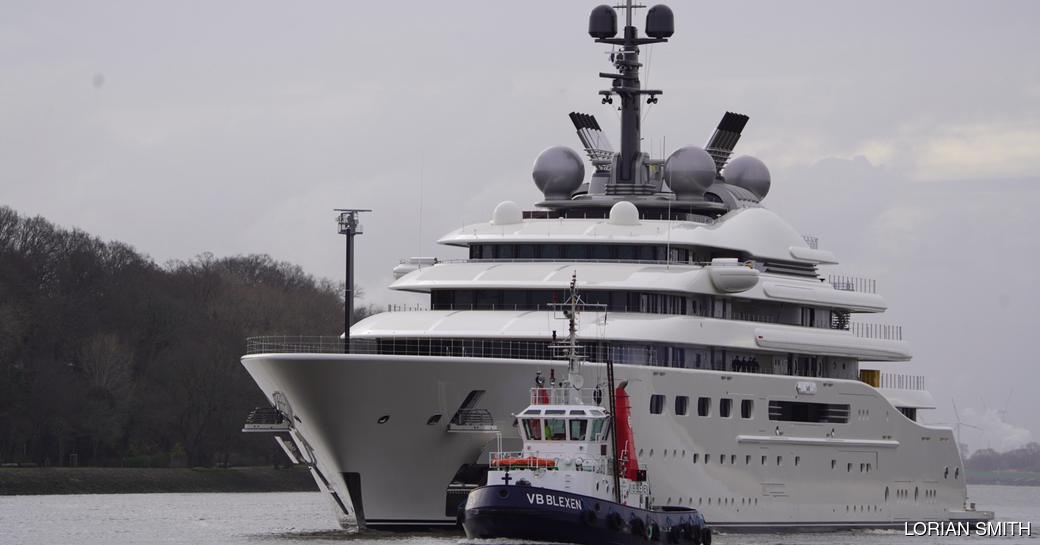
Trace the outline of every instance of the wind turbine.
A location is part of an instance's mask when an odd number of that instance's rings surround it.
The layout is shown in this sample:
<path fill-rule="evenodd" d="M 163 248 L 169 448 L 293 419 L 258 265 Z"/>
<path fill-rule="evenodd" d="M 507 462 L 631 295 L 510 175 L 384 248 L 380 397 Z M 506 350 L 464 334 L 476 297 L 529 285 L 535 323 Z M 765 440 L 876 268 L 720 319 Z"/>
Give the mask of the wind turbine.
<path fill-rule="evenodd" d="M 961 443 L 961 429 L 965 427 L 983 431 L 982 428 L 974 425 L 963 423 L 959 416 L 959 412 L 956 405 L 955 399 L 952 400 L 956 423 L 953 427 L 955 432 L 955 439 L 960 447 Z"/>

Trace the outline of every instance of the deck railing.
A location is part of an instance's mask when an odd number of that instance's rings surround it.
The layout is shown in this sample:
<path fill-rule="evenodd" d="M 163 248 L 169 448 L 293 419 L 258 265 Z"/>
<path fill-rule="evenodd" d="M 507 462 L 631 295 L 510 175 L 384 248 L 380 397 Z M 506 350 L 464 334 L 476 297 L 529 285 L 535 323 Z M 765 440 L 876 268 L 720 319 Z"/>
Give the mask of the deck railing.
<path fill-rule="evenodd" d="M 470 338 L 419 337 L 395 337 L 374 339 L 354 336 L 351 340 L 349 354 L 428 356 L 547 360 L 554 359 L 548 340 L 540 341 L 509 340 Z M 345 353 L 343 338 L 331 336 L 266 336 L 246 338 L 246 354 L 297 353 Z M 590 360 L 600 362 L 607 361 L 628 364 L 658 365 L 658 349 L 641 346 L 619 346 L 596 342 L 582 344 Z"/>
<path fill-rule="evenodd" d="M 880 388 L 910 390 L 926 390 L 924 376 L 889 373 L 880 373 Z"/>
<path fill-rule="evenodd" d="M 828 275 L 828 282 L 837 290 L 877 294 L 877 285 L 876 280 L 869 278 L 836 274 Z"/>
<path fill-rule="evenodd" d="M 862 322 L 850 322 L 847 329 L 854 335 L 861 338 L 865 338 L 885 340 L 903 340 L 903 334 L 901 325 Z"/>

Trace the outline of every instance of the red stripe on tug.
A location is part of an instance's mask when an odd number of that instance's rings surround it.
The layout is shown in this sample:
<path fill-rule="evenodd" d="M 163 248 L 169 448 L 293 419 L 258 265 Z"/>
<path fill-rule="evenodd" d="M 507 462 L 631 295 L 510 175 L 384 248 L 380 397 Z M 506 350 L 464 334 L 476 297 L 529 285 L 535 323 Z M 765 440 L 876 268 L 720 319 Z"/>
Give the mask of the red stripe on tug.
<path fill-rule="evenodd" d="M 632 481 L 638 481 L 638 463 L 635 451 L 636 446 L 630 422 L 630 398 L 625 389 L 626 384 L 622 383 L 615 390 L 614 394 L 615 398 L 616 424 L 615 446 L 619 461 L 619 472 L 623 477 Z"/>

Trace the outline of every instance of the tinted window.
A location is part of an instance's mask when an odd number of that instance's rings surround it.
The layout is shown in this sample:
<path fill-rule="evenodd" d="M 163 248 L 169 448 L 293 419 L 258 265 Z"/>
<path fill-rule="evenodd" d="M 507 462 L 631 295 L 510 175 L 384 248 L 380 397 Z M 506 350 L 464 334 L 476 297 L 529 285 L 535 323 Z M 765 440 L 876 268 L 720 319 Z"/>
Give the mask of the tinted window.
<path fill-rule="evenodd" d="M 570 244 L 564 246 L 564 259 L 587 259 L 587 247 L 582 245 Z"/>
<path fill-rule="evenodd" d="M 681 416 L 686 415 L 688 411 L 688 404 L 689 400 L 688 396 L 676 396 L 675 401 L 675 414 Z"/>
<path fill-rule="evenodd" d="M 719 416 L 727 419 L 730 415 L 732 406 L 732 399 L 726 398 L 721 398 L 720 401 L 720 412 Z"/>
<path fill-rule="evenodd" d="M 698 416 L 706 417 L 710 415 L 711 403 L 711 399 L 706 397 L 699 397 L 698 400 Z"/>
<path fill-rule="evenodd" d="M 592 425 L 592 430 L 590 439 L 595 440 L 599 439 L 602 432 L 607 419 L 600 418 L 598 419 L 594 419 Z"/>
<path fill-rule="evenodd" d="M 665 395 L 655 394 L 651 396 L 650 403 L 650 412 L 653 414 L 662 414 L 665 401 Z"/>
<path fill-rule="evenodd" d="M 544 419 L 544 436 L 549 440 L 566 440 L 566 420 L 553 418 L 555 419 Z"/>
<path fill-rule="evenodd" d="M 785 401 L 769 401 L 769 419 L 779 421 L 809 422 L 848 423 L 849 404 L 835 404 Z"/>
<path fill-rule="evenodd" d="M 541 431 L 541 419 L 522 419 L 523 425 L 527 438 L 533 440 L 539 440 L 542 438 Z"/>
<path fill-rule="evenodd" d="M 586 440 L 586 434 L 588 427 L 588 419 L 572 419 L 570 422 L 570 440 L 577 441 L 582 441 Z"/>
<path fill-rule="evenodd" d="M 537 246 L 529 244 L 522 244 L 517 246 L 517 250 L 516 254 L 518 258 L 525 259 L 529 259 L 537 257 L 536 252 L 538 248 Z"/>
<path fill-rule="evenodd" d="M 747 419 L 752 418 L 753 406 L 753 400 L 745 399 L 741 401 L 741 417 Z"/>

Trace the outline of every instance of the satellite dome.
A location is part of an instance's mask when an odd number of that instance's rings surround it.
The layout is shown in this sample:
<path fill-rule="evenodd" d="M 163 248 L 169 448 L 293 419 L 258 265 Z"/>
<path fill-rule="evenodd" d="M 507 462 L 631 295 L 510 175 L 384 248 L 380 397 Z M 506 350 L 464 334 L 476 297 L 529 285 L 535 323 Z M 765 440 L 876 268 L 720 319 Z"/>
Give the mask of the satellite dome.
<path fill-rule="evenodd" d="M 704 192 L 714 183 L 716 175 L 716 167 L 713 159 L 704 149 L 694 146 L 687 146 L 677 150 L 670 155 L 665 164 L 664 175 L 669 187 L 679 200 L 703 197 Z"/>
<path fill-rule="evenodd" d="M 628 201 L 619 201 L 610 208 L 608 223 L 615 225 L 639 225 L 639 213 L 637 207 L 632 203 Z"/>
<path fill-rule="evenodd" d="M 503 201 L 496 206 L 493 212 L 491 223 L 494 225 L 502 225 L 517 224 L 522 222 L 523 216 L 521 208 L 514 201 Z"/>
<path fill-rule="evenodd" d="M 761 160 L 751 156 L 740 156 L 729 162 L 724 170 L 724 177 L 726 182 L 748 190 L 760 200 L 764 199 L 770 190 L 771 180 L 769 170 Z"/>
<path fill-rule="evenodd" d="M 584 178 L 584 163 L 580 155 L 569 147 L 563 146 L 555 146 L 547 149 L 540 153 L 534 163 L 532 175 L 536 185 L 543 194 L 546 200 L 569 200 L 571 196 L 581 185 Z"/>
<path fill-rule="evenodd" d="M 615 10 L 608 5 L 599 5 L 593 9 L 590 15 L 589 26 L 589 34 L 594 38 L 601 39 L 614 37 L 617 33 L 617 15 Z"/>

